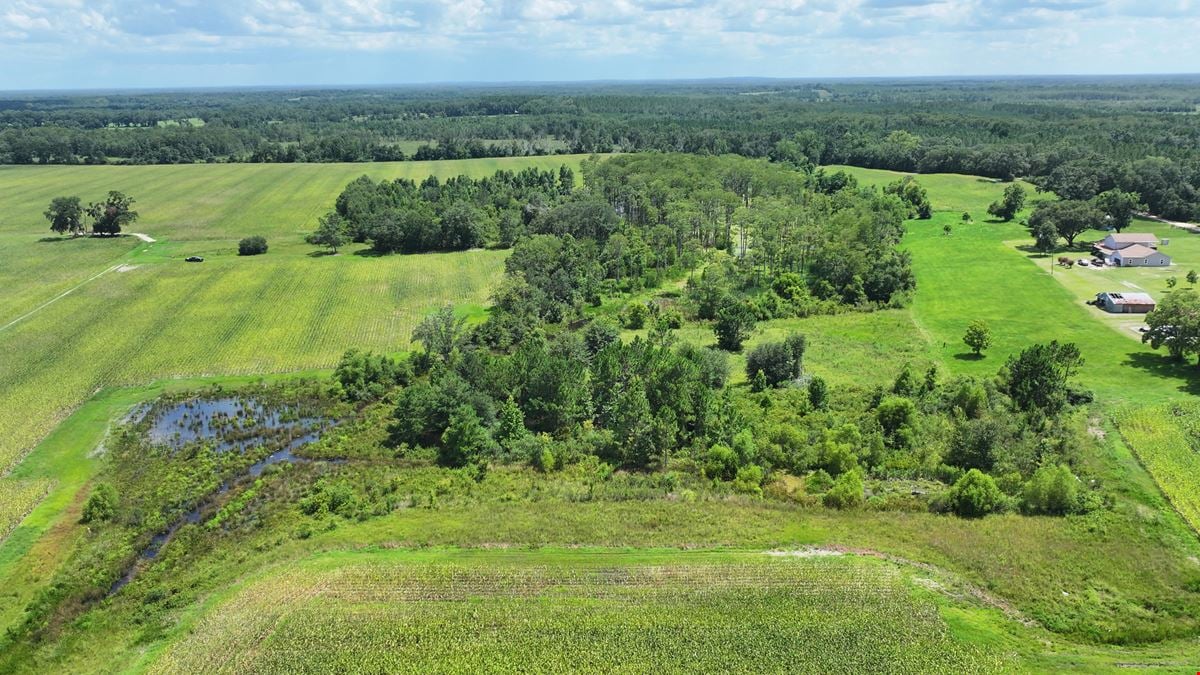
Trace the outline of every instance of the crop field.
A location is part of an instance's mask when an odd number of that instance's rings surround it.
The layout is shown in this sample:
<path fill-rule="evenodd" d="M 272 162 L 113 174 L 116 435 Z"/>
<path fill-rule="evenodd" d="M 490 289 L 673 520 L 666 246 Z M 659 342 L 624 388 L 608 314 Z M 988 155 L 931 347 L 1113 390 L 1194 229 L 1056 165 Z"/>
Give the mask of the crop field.
<path fill-rule="evenodd" d="M 386 671 L 391 672 L 540 671 L 677 672 L 685 670 L 736 672 L 773 671 L 840 672 L 997 671 L 1005 664 L 999 653 L 955 640 L 930 593 L 920 591 L 898 567 L 850 556 L 774 557 L 758 553 L 614 553 L 386 552 L 326 555 L 274 573 L 228 593 L 148 667 L 157 672 L 275 672 Z"/>
<path fill-rule="evenodd" d="M 51 480 L 6 480 L 0 484 L 0 532 L 0 540 L 4 539 L 45 495 L 51 486 Z"/>
<path fill-rule="evenodd" d="M 0 283 L 7 285 L 0 309 L 0 457 L 1 474 L 73 409 L 101 387 L 143 383 L 165 377 L 276 372 L 329 367 L 348 346 L 387 351 L 403 350 L 416 323 L 431 310 L 450 302 L 468 309 L 483 304 L 502 269 L 504 253 L 483 251 L 381 258 L 357 255 L 357 246 L 338 256 L 322 256 L 302 241 L 348 181 L 358 176 L 423 178 L 428 175 L 489 174 L 500 168 L 577 165 L 579 156 L 335 165 L 228 165 L 52 167 L 2 167 L 0 171 Z M 70 193 L 94 200 L 110 189 L 120 189 L 135 197 L 142 217 L 131 229 L 159 240 L 148 245 L 133 238 L 52 240 L 40 213 L 53 196 Z M 272 250 L 260 258 L 236 258 L 236 240 L 250 233 L 266 235 Z M 202 265 L 184 264 L 181 258 L 196 253 L 208 258 Z"/>
<path fill-rule="evenodd" d="M 1200 531 L 1200 411 L 1200 404 L 1189 402 L 1139 408 L 1129 411 L 1117 418 L 1121 433 L 1137 452 L 1141 460 L 1175 507 L 1194 529 Z"/>

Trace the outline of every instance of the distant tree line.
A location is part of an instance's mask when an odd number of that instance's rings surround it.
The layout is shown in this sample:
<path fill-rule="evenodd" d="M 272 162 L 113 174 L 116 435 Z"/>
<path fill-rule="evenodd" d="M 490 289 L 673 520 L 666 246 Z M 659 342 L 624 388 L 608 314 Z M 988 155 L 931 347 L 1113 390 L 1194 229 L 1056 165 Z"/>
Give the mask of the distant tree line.
<path fill-rule="evenodd" d="M 1061 82 L 985 81 L 934 85 L 927 83 L 772 83 L 760 96 L 743 96 L 747 84 L 584 86 L 450 91 L 436 88 L 371 91 L 293 91 L 14 98 L 0 101 L 0 163 L 167 163 L 219 161 L 346 162 L 650 150 L 714 155 L 737 154 L 801 166 L 846 164 L 919 173 L 948 172 L 974 174 L 1006 180 L 1023 176 L 1067 199 L 1088 199 L 1111 188 L 1136 193 L 1151 212 L 1176 219 L 1196 218 L 1200 197 L 1200 132 L 1190 115 L 1200 97 L 1200 85 L 1191 79 L 1132 82 L 1098 80 Z"/>

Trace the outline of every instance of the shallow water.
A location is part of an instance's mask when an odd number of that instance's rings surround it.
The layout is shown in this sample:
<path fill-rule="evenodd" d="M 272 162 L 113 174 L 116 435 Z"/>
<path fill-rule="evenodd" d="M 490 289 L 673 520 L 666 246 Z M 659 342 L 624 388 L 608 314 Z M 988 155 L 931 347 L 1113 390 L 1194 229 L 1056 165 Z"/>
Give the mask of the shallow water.
<path fill-rule="evenodd" d="M 168 445 L 177 449 L 196 442 L 208 443 L 218 452 L 245 452 L 258 447 L 272 447 L 272 453 L 247 467 L 241 474 L 224 482 L 198 506 L 185 514 L 166 530 L 154 536 L 125 574 L 109 588 L 109 595 L 116 593 L 136 577 L 140 562 L 156 559 L 163 548 L 183 525 L 199 523 L 208 507 L 242 480 L 257 478 L 270 466 L 283 463 L 306 463 L 314 460 L 295 455 L 294 451 L 303 445 L 319 440 L 321 433 L 335 423 L 331 419 L 299 415 L 286 406 L 273 406 L 251 399 L 226 397 L 214 399 L 195 399 L 179 402 L 156 414 L 146 434 L 152 443 Z M 155 410 L 147 407 L 137 415 L 143 420 Z"/>

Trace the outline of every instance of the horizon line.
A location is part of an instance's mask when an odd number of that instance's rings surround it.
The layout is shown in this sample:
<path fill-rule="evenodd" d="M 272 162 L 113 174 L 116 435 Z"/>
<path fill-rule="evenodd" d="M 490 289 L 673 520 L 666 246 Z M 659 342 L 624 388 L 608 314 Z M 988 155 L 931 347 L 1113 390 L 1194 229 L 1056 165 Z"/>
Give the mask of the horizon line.
<path fill-rule="evenodd" d="M 681 78 L 602 78 L 571 80 L 554 79 L 536 80 L 442 80 L 378 83 L 306 83 L 174 86 L 170 85 L 36 88 L 0 88 L 0 95 L 22 94 L 121 93 L 131 92 L 162 93 L 190 91 L 203 91 L 212 92 L 258 90 L 303 90 L 312 91 L 456 87 L 467 88 L 507 88 L 543 86 L 601 85 L 693 84 L 712 84 L 750 82 L 784 83 L 819 82 L 944 81 L 951 80 L 999 81 L 1051 79 L 1084 80 L 1155 78 L 1200 78 L 1200 71 L 1180 71 L 1176 72 L 1109 73 L 1062 73 L 971 75 L 883 75 L 857 76 L 760 76 L 754 75 Z"/>

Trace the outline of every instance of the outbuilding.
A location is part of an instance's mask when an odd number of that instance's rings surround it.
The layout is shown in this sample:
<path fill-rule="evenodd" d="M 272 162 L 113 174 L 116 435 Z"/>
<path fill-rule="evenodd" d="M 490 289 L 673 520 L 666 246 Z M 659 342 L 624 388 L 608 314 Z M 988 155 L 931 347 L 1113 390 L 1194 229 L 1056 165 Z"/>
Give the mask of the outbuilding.
<path fill-rule="evenodd" d="M 1157 304 L 1150 295 L 1146 293 L 1102 292 L 1097 295 L 1095 304 L 1106 311 L 1112 313 L 1134 313 L 1143 314 L 1151 312 Z"/>

